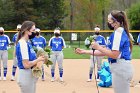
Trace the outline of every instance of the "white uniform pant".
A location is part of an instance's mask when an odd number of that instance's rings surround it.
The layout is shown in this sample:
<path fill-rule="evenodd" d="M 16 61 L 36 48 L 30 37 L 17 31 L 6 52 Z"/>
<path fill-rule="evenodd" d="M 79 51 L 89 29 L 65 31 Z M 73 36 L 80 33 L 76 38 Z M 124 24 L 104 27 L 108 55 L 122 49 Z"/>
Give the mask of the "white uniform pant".
<path fill-rule="evenodd" d="M 30 69 L 19 69 L 19 73 L 18 77 L 17 82 L 20 88 L 21 92 L 22 93 L 35 93 L 36 89 L 36 86 L 37 78 L 35 78 L 32 74 L 32 70 Z"/>
<path fill-rule="evenodd" d="M 53 61 L 53 66 L 52 64 L 51 69 L 55 70 L 56 61 L 57 63 L 58 61 L 58 64 L 59 70 L 63 70 L 63 63 L 62 65 L 64 56 L 62 51 L 52 51 L 51 58 L 52 63 Z"/>
<path fill-rule="evenodd" d="M 97 69 L 100 70 L 101 70 L 101 68 L 102 60 L 104 56 L 94 56 L 94 62 L 93 60 L 93 56 L 91 54 L 90 59 L 90 72 L 88 73 L 92 74 L 93 72 L 94 65 L 97 61 Z"/>
<path fill-rule="evenodd" d="M 8 56 L 8 51 L 6 50 L 0 50 L 0 61 L 2 61 L 3 63 L 3 68 L 7 68 Z M 1 67 L 1 62 L 0 63 L 0 69 Z"/>
<path fill-rule="evenodd" d="M 133 76 L 133 68 L 130 61 L 122 59 L 117 59 L 117 63 L 112 63 L 110 67 L 111 67 L 112 77 L 112 84 L 114 88 L 114 92 L 117 93 L 130 93 L 129 86 L 130 88 L 130 82 Z"/>

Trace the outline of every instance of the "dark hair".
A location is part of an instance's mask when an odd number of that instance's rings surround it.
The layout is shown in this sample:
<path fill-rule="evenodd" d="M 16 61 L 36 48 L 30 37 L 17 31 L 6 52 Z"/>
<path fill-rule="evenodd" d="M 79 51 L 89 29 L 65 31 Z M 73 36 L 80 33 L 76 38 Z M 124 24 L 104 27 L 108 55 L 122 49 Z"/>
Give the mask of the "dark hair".
<path fill-rule="evenodd" d="M 101 27 L 98 25 L 96 25 L 96 27 Z"/>
<path fill-rule="evenodd" d="M 18 31 L 18 35 L 16 43 L 17 45 L 17 43 L 21 38 L 24 34 L 26 30 L 27 31 L 28 31 L 33 27 L 31 26 L 35 25 L 35 23 L 31 21 L 24 21 L 19 32 Z"/>
<path fill-rule="evenodd" d="M 124 27 L 125 30 L 130 40 L 130 48 L 132 52 L 133 43 L 132 45 L 132 40 L 129 34 L 129 29 L 128 24 L 127 17 L 125 13 L 126 12 L 115 10 L 111 12 L 111 14 L 113 18 L 111 18 L 115 21 L 119 22 L 122 27 Z M 115 19 L 117 20 L 114 20 Z"/>

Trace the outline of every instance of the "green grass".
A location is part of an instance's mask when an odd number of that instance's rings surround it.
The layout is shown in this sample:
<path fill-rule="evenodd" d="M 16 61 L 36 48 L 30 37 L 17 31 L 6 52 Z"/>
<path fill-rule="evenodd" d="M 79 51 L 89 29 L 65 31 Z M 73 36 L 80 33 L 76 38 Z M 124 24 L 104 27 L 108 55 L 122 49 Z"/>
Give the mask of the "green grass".
<path fill-rule="evenodd" d="M 91 57 L 88 55 L 83 55 L 85 54 L 79 55 L 74 53 L 74 47 L 79 47 L 78 44 L 79 43 L 73 43 L 75 44 L 71 45 L 71 48 L 65 48 L 63 51 L 65 60 L 66 59 L 88 59 Z M 140 47 L 138 45 L 134 45 L 132 54 L 132 58 L 135 59 L 140 59 Z M 13 46 L 12 48 L 8 50 L 9 56 L 8 55 L 9 60 L 13 59 L 13 48 L 14 50 Z M 85 46 L 81 43 L 80 48 L 84 48 L 85 50 Z"/>

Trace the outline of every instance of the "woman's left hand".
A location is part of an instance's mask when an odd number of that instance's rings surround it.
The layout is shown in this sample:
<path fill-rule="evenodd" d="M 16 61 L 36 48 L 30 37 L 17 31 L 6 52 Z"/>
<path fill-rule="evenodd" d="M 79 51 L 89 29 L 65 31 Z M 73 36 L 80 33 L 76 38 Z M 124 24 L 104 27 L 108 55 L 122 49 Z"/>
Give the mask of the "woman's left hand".
<path fill-rule="evenodd" d="M 96 42 L 92 42 L 91 45 L 91 47 L 97 50 L 99 50 L 97 49 L 101 46 Z"/>

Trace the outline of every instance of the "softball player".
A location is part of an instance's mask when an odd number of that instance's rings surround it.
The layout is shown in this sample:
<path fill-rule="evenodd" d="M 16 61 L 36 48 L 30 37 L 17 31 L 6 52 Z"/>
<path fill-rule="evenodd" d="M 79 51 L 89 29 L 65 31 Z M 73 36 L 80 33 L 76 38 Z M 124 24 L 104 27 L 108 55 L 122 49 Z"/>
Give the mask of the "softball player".
<path fill-rule="evenodd" d="M 17 67 L 17 60 L 15 54 L 15 48 L 14 46 L 13 57 L 13 63 L 12 72 L 12 76 L 11 81 L 14 81 L 15 79 L 15 75 Z M 12 41 L 12 43 L 13 41 L 15 46 L 15 44 L 17 39 L 18 33 L 18 32 L 13 36 Z M 18 24 L 17 27 L 17 31 L 20 31 L 21 27 L 21 24 Z"/>
<path fill-rule="evenodd" d="M 140 35 L 139 33 L 137 40 L 137 42 L 139 45 L 140 47 Z"/>
<path fill-rule="evenodd" d="M 3 74 L 4 72 L 3 80 L 6 80 L 7 70 L 7 65 L 8 57 L 8 53 L 7 49 L 9 44 L 10 44 L 10 40 L 8 36 L 4 34 L 4 28 L 2 27 L 0 27 L 0 59 L 3 63 Z M 0 64 L 0 81 L 2 79 L 1 74 L 1 61 Z"/>
<path fill-rule="evenodd" d="M 48 47 L 49 46 L 51 48 L 52 52 L 51 56 L 51 60 L 53 63 L 53 65 L 51 67 L 51 73 L 52 77 L 51 81 L 54 82 L 55 78 L 54 77 L 55 73 L 55 69 L 56 61 L 58 62 L 59 71 L 60 77 L 60 81 L 63 81 L 63 77 L 62 79 L 63 73 L 63 67 L 62 62 L 63 64 L 63 60 L 64 56 L 63 58 L 63 52 L 62 51 L 65 46 L 65 41 L 64 40 L 60 35 L 60 30 L 56 29 L 54 31 L 54 35 L 56 35 L 52 37 L 49 41 Z"/>
<path fill-rule="evenodd" d="M 99 72 L 101 69 L 101 67 L 103 56 L 94 56 L 94 62 L 93 61 L 93 57 L 91 54 L 90 58 L 91 64 L 90 65 L 89 78 L 87 81 L 87 82 L 91 82 L 92 81 L 92 77 L 94 66 L 95 61 L 96 63 L 97 61 L 97 67 Z M 106 46 L 106 42 L 105 38 L 101 35 L 100 36 L 100 31 L 99 33 L 100 29 L 97 25 L 94 30 L 95 30 L 95 35 L 97 35 L 92 37 L 95 37 L 95 41 L 100 45 L 104 47 Z M 97 72 L 97 79 L 95 80 L 99 81 L 99 76 Z"/>
<path fill-rule="evenodd" d="M 36 28 L 35 32 L 36 30 L 36 37 L 32 39 L 32 45 L 36 47 L 40 47 L 44 49 L 46 46 L 46 39 L 42 36 L 40 34 L 40 29 L 38 28 Z M 42 77 L 42 81 L 44 81 L 45 80 L 44 75 L 44 67 L 42 65 L 42 73 L 43 71 Z"/>
<path fill-rule="evenodd" d="M 19 72 L 18 76 L 18 80 L 17 81 L 21 90 L 21 93 L 35 93 L 36 88 L 36 84 L 37 78 L 34 77 L 32 73 L 32 67 L 36 65 L 37 65 L 38 62 L 43 62 L 45 57 L 41 56 L 37 58 L 36 59 L 36 54 L 33 48 L 32 47 L 31 43 L 29 42 L 29 38 L 34 37 L 34 33 L 33 35 L 35 28 L 35 23 L 31 21 L 26 21 L 22 24 L 21 29 L 20 31 L 19 31 L 17 40 L 16 45 L 16 55 L 18 63 Z"/>
<path fill-rule="evenodd" d="M 114 92 L 117 93 L 130 93 L 129 86 L 130 88 L 130 82 L 133 76 L 133 70 L 131 62 L 132 43 L 132 41 L 129 35 L 129 32 L 127 23 L 126 16 L 124 12 L 115 10 L 116 11 L 112 11 L 108 16 L 108 26 L 110 29 L 114 29 L 114 32 L 110 35 L 108 45 L 107 44 L 108 48 L 104 48 L 95 42 L 92 43 L 92 47 L 95 49 L 96 49 L 94 53 L 95 56 L 105 56 L 105 55 L 109 57 L 108 60 L 110 63 L 111 70 L 112 74 L 112 84 L 114 88 Z M 85 50 L 78 48 L 76 49 L 76 53 L 83 54 L 93 54 L 93 52 L 88 50 Z"/>

